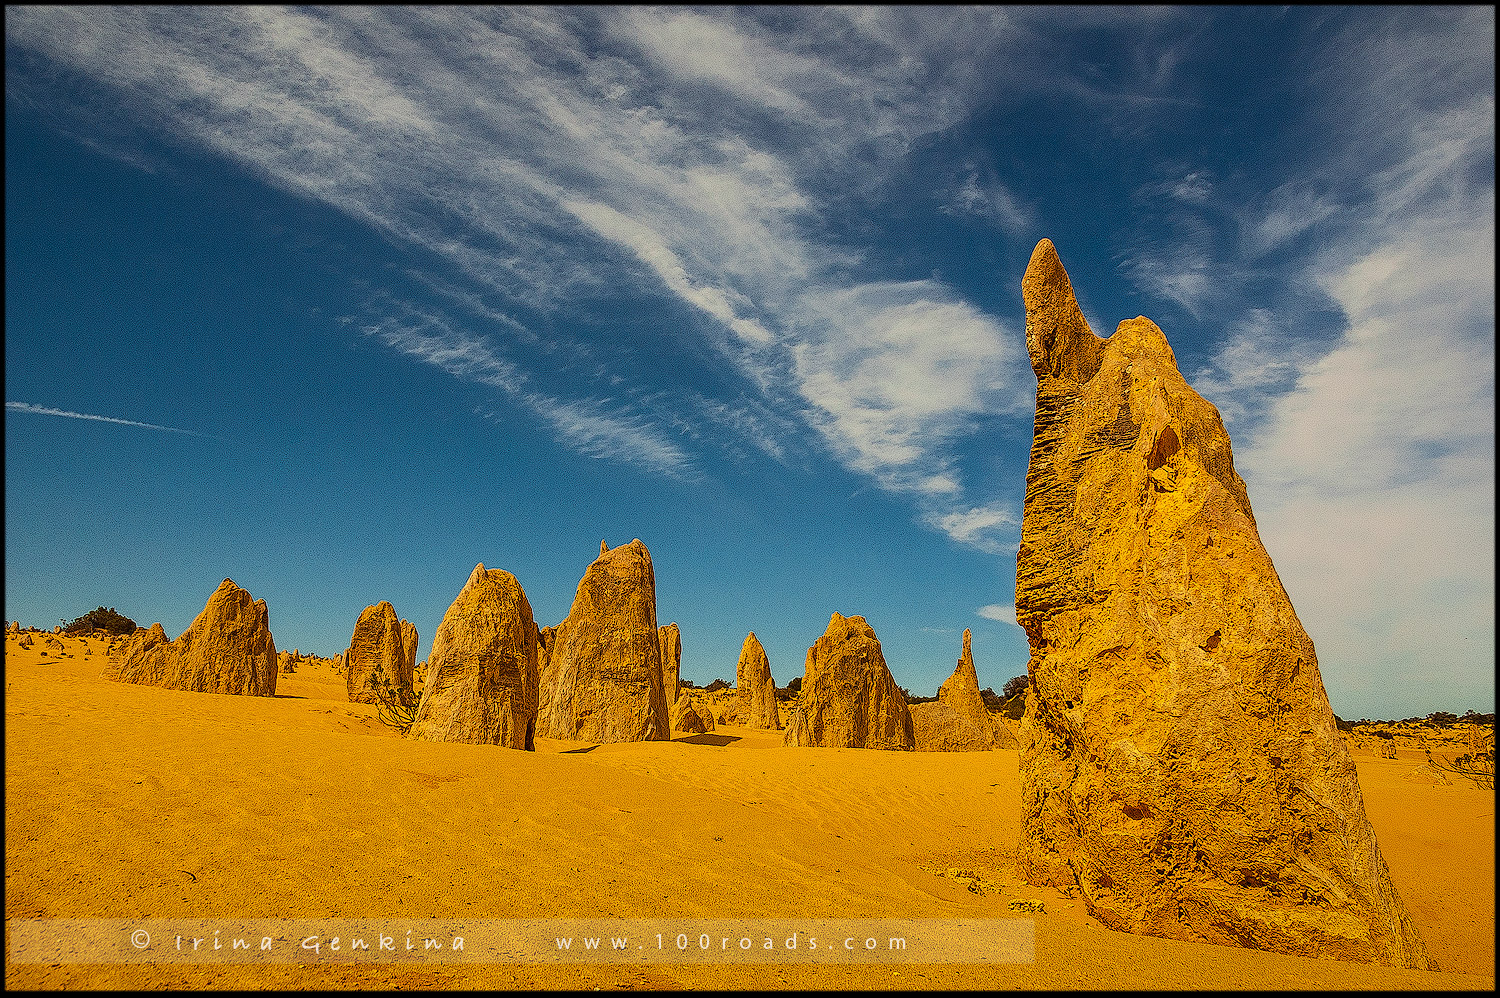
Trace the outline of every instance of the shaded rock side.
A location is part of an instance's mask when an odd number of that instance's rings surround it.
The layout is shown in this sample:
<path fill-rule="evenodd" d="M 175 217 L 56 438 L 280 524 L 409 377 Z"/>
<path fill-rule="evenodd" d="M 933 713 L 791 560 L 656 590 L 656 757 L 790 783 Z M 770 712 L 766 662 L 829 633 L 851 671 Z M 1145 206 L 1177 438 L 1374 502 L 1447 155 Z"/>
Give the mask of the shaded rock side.
<path fill-rule="evenodd" d="M 538 633 L 525 592 L 513 575 L 501 569 L 488 569 L 480 562 L 444 616 L 433 637 L 422 696 L 407 737 L 412 739 L 496 745 L 533 752 L 538 708 Z"/>
<path fill-rule="evenodd" d="M 538 629 L 538 660 L 539 676 L 546 676 L 551 649 L 555 646 L 557 629 L 554 625 Z"/>
<path fill-rule="evenodd" d="M 715 725 L 712 710 L 705 704 L 696 704 L 685 690 L 678 697 L 671 710 L 671 726 L 674 733 L 692 734 L 713 732 Z"/>
<path fill-rule="evenodd" d="M 1001 715 L 991 714 L 990 719 L 996 749 L 1017 749 L 1019 745 L 1017 730 L 1019 724 Z"/>
<path fill-rule="evenodd" d="M 407 666 L 414 674 L 417 662 L 419 636 L 415 625 L 404 619 L 400 619 L 400 626 L 403 648 L 406 654 Z"/>
<path fill-rule="evenodd" d="M 954 752 L 991 750 L 997 746 L 994 724 L 983 702 L 971 652 L 971 633 L 967 628 L 963 635 L 962 651 L 955 670 L 938 690 L 938 701 L 910 704 L 916 750 Z"/>
<path fill-rule="evenodd" d="M 824 634 L 808 650 L 799 702 L 787 723 L 783 743 L 789 746 L 868 748 L 911 751 L 914 747 L 913 723 L 907 702 L 886 666 L 878 639 L 862 616 L 845 617 L 835 611 Z"/>
<path fill-rule="evenodd" d="M 570 613 L 558 626 L 543 676 L 538 734 L 544 737 L 604 743 L 670 739 L 670 708 L 663 689 L 660 637 L 656 621 L 654 572 L 647 547 L 638 539 L 604 552 L 590 565 L 578 587 Z"/>
<path fill-rule="evenodd" d="M 679 693 L 680 683 L 681 640 L 679 626 L 674 622 L 660 627 L 658 631 L 661 655 L 664 699 L 669 704 L 675 705 Z"/>
<path fill-rule="evenodd" d="M 406 650 L 402 623 L 387 600 L 364 609 L 357 620 L 350 643 L 343 656 L 347 695 L 352 702 L 414 706 L 417 702 L 414 693 L 414 659 Z"/>
<path fill-rule="evenodd" d="M 737 664 L 735 705 L 733 713 L 739 723 L 754 729 L 782 730 L 782 724 L 775 694 L 775 686 L 765 650 L 752 630 L 743 643 Z"/>
<path fill-rule="evenodd" d="M 1032 883 L 1079 891 L 1092 914 L 1113 929 L 1298 955 L 1429 968 L 1425 949 L 1390 879 L 1365 812 L 1352 760 L 1335 726 L 1312 647 L 1263 547 L 1219 412 L 1185 383 L 1162 330 L 1145 317 L 1124 321 L 1107 341 L 1088 330 L 1051 242 L 1039 242 L 1022 283 L 1028 352 L 1038 380 L 1034 429 L 1017 566 L 1016 617 L 1028 635 L 1030 688 L 1020 729 L 1023 819 L 1019 867 Z"/>
<path fill-rule="evenodd" d="M 275 696 L 278 673 L 277 655 L 264 600 L 256 600 L 231 580 L 225 578 L 187 630 L 170 642 L 158 622 L 148 630 L 137 629 L 123 644 L 104 671 L 104 677 L 121 681 L 188 691 L 261 696 Z"/>

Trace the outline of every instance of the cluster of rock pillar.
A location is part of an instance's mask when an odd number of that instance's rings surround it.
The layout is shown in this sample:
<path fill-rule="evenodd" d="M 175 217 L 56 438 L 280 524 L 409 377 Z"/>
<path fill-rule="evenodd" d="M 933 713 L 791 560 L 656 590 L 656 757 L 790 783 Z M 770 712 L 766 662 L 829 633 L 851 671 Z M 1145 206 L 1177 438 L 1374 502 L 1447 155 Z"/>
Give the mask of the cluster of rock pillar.
<path fill-rule="evenodd" d="M 1366 816 L 1352 760 L 1336 727 L 1313 649 L 1265 552 L 1220 413 L 1184 381 L 1164 333 L 1144 316 L 1123 321 L 1107 340 L 1090 330 L 1052 243 L 1041 240 L 1022 279 L 1027 350 L 1038 385 L 1016 578 L 1016 613 L 1030 645 L 1026 706 L 1018 737 L 990 717 L 980 694 L 967 630 L 957 667 L 931 703 L 909 704 L 887 668 L 876 633 L 862 617 L 836 614 L 807 653 L 801 691 L 782 738 L 787 746 L 943 751 L 985 750 L 1020 743 L 1023 830 L 1017 862 L 1027 880 L 1080 895 L 1092 915 L 1112 928 L 1172 938 L 1425 969 L 1433 964 L 1393 885 Z M 350 698 L 414 711 L 408 737 L 533 749 L 535 737 L 600 742 L 661 740 L 714 725 L 679 687 L 681 640 L 676 623 L 658 628 L 652 558 L 640 539 L 601 552 L 584 574 L 568 616 L 555 627 L 537 628 L 526 594 L 512 574 L 478 564 L 437 628 L 419 702 L 412 693 L 417 633 L 386 601 L 365 609 L 343 657 Z M 170 642 L 159 624 L 132 634 L 109 661 L 108 679 L 205 692 L 274 696 L 279 669 L 265 604 L 226 578 L 188 630 Z M 752 631 L 737 662 L 733 720 L 752 728 L 783 728 L 766 652 Z"/>

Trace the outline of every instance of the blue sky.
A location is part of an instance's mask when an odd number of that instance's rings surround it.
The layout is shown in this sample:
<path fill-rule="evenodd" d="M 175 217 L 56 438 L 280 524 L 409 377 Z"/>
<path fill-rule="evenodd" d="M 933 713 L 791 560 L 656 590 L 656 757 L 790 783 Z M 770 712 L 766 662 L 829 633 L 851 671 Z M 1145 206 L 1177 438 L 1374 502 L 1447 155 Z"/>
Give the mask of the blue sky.
<path fill-rule="evenodd" d="M 867 617 L 900 684 L 927 695 L 950 673 L 968 627 L 982 686 L 1025 672 L 1026 642 L 1013 617 L 1015 563 L 1036 385 L 1024 351 L 1020 277 L 1038 239 L 1053 239 L 1096 333 L 1143 313 L 1165 329 L 1186 378 L 1224 414 L 1263 538 L 1316 649 L 1334 711 L 1357 719 L 1494 708 L 1494 12 L 1492 8 L 113 8 L 9 8 L 6 17 L 6 618 L 47 625 L 103 605 L 178 634 L 225 576 L 267 600 L 277 647 L 336 654 L 364 606 L 386 598 L 420 630 L 421 652 L 476 561 L 517 575 L 541 625 L 561 620 L 600 541 L 645 540 L 655 561 L 659 621 L 681 625 L 685 678 L 730 678 L 746 631 L 759 635 L 779 684 L 794 676 L 833 611 Z"/>

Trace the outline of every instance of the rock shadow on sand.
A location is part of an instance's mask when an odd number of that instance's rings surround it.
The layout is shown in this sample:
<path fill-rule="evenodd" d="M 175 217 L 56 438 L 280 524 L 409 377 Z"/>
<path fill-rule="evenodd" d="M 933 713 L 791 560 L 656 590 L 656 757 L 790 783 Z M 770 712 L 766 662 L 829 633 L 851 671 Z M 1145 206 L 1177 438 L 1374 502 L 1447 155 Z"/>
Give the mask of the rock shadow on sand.
<path fill-rule="evenodd" d="M 701 733 L 675 739 L 674 741 L 681 743 L 712 745 L 721 747 L 740 740 L 740 736 L 721 735 L 709 733 Z"/>

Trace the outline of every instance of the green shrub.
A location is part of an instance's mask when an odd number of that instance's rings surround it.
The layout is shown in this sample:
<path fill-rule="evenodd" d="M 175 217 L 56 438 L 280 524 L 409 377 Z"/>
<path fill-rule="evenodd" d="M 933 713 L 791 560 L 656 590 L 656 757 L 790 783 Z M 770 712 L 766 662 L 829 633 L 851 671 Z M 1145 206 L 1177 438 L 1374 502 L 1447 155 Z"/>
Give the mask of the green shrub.
<path fill-rule="evenodd" d="M 63 632 L 71 634 L 87 633 L 98 631 L 119 635 L 132 634 L 137 628 L 136 622 L 118 613 L 112 608 L 106 608 L 101 606 L 69 622 L 63 620 Z"/>

